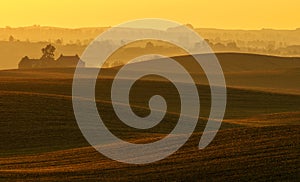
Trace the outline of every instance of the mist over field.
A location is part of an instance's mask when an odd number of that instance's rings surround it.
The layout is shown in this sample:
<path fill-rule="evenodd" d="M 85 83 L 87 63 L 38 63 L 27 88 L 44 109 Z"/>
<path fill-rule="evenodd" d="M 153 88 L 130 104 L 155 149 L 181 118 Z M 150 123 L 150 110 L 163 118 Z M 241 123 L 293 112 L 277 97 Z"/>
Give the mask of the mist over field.
<path fill-rule="evenodd" d="M 50 43 L 54 45 L 57 48 L 55 56 L 59 58 L 60 54 L 69 55 L 74 55 L 78 54 L 80 56 L 92 40 L 109 28 L 110 27 L 96 28 L 82 28 L 72 29 L 68 28 L 46 27 L 36 25 L 29 27 L 11 28 L 13 27 L 0 28 L 0 59 L 2 60 L 0 63 L 0 69 L 13 69 L 18 67 L 18 62 L 25 56 L 37 59 L 41 57 L 41 48 Z M 300 29 L 292 30 L 274 30 L 270 29 L 254 30 L 226 30 L 218 29 L 196 28 L 192 27 L 192 25 L 187 25 L 201 35 L 215 52 L 232 52 L 253 53 L 283 56 L 300 56 Z M 184 36 L 178 39 L 189 43 L 194 50 L 201 45 L 201 42 L 195 42 L 187 37 Z M 137 34 L 142 34 L 140 30 L 126 29 L 120 29 L 118 34 L 121 38 L 125 34 L 126 36 L 130 36 L 130 32 L 134 31 Z M 108 48 L 114 45 L 119 45 L 120 43 L 113 40 L 105 43 Z M 168 30 L 165 35 L 172 36 L 172 32 L 180 31 L 175 27 Z M 154 34 L 162 34 L 162 31 L 152 30 L 142 30 Z M 134 45 L 138 48 L 146 47 L 146 43 L 142 44 Z M 173 50 L 173 56 L 180 55 L 177 50 Z"/>

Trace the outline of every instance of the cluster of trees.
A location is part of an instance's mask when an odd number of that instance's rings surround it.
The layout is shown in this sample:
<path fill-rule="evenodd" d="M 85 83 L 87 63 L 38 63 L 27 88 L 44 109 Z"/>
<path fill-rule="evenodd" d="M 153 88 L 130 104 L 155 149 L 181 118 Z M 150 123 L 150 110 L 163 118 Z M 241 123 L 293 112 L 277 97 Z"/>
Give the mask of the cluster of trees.
<path fill-rule="evenodd" d="M 210 46 L 214 51 L 230 51 L 234 52 L 235 51 L 255 53 L 269 54 L 280 55 L 289 55 L 293 56 L 296 55 L 300 56 L 300 45 L 289 45 L 283 41 L 272 41 L 254 40 L 250 41 L 240 40 L 223 40 L 218 37 L 214 39 L 204 39 Z M 83 46 L 87 46 L 93 39 L 87 39 L 82 41 L 80 40 L 66 42 L 61 38 L 54 40 L 50 40 L 46 42 L 51 43 L 57 45 L 62 45 Z M 8 38 L 8 42 L 21 42 L 12 35 L 11 34 Z M 106 47 L 111 47 L 114 42 L 106 42 Z M 145 46 L 153 48 L 156 46 L 151 43 L 149 43 Z M 201 43 L 195 43 L 194 47 L 196 48 L 201 46 Z M 26 42 L 30 42 L 27 38 Z"/>
<path fill-rule="evenodd" d="M 211 40 L 205 39 L 212 49 L 216 51 L 236 51 L 253 53 L 270 54 L 287 56 L 285 55 L 294 56 L 300 56 L 300 45 L 289 45 L 282 41 L 265 41 L 259 40 L 247 41 L 239 40 L 235 41 L 233 40 L 229 40 L 223 41 L 219 39 L 215 39 Z"/>
<path fill-rule="evenodd" d="M 82 40 L 82 41 L 78 39 L 75 41 L 69 40 L 71 41 L 65 42 L 64 42 L 63 38 L 57 38 L 59 39 L 51 40 L 50 39 L 46 42 L 49 43 L 51 43 L 59 45 L 75 45 L 82 46 L 87 45 L 94 39 L 88 39 Z M 18 39 L 17 39 L 12 35 L 11 35 L 8 37 L 8 41 L 11 42 L 22 42 Z M 30 42 L 30 40 L 28 39 L 26 39 L 26 42 Z"/>
<path fill-rule="evenodd" d="M 209 40 L 210 39 L 205 39 L 205 41 L 213 50 L 224 51 L 239 51 L 240 49 L 234 41 L 225 43 L 218 42 L 214 43 Z M 201 47 L 202 45 L 202 43 L 198 42 L 200 43 L 195 43 L 195 48 Z"/>

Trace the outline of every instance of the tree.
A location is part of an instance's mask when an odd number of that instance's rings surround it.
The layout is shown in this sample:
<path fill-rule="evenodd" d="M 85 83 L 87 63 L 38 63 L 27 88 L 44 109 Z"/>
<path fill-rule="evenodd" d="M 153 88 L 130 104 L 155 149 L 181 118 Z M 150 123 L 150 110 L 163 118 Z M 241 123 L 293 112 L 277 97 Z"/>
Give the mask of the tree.
<path fill-rule="evenodd" d="M 211 47 L 215 46 L 214 45 L 212 42 L 211 43 L 209 39 L 204 39 L 205 42 Z"/>
<path fill-rule="evenodd" d="M 61 45 L 63 42 L 63 40 L 61 39 L 57 39 L 55 42 L 56 44 Z"/>
<path fill-rule="evenodd" d="M 234 42 L 230 42 L 227 44 L 227 48 L 231 49 L 232 50 L 238 50 L 239 49 L 236 43 Z"/>
<path fill-rule="evenodd" d="M 154 48 L 154 44 L 151 42 L 147 42 L 146 46 L 145 47 L 146 49 L 150 49 Z"/>
<path fill-rule="evenodd" d="M 56 49 L 56 48 L 50 44 L 49 43 L 46 47 L 41 49 L 43 54 L 42 58 L 40 59 L 45 60 L 50 60 L 48 59 L 54 60 L 54 53 Z"/>
<path fill-rule="evenodd" d="M 9 42 L 11 42 L 15 41 L 15 39 L 11 34 L 9 37 Z"/>
<path fill-rule="evenodd" d="M 192 24 L 186 24 L 187 27 L 191 29 L 195 29 L 194 28 Z"/>

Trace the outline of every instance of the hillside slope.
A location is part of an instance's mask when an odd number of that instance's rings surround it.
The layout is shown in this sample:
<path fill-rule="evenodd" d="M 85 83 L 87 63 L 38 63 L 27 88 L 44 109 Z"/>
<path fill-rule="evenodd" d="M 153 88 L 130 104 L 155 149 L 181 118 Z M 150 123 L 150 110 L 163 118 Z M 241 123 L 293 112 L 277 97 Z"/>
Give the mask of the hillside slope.
<path fill-rule="evenodd" d="M 0 71 L 0 111 L 1 115 L 0 126 L 0 180 L 9 181 L 34 181 L 39 180 L 62 181 L 115 181 L 172 180 L 187 181 L 196 180 L 233 181 L 242 180 L 297 181 L 300 165 L 298 154 L 300 132 L 300 98 L 298 86 L 293 87 L 293 80 L 286 80 L 288 87 L 280 85 L 276 92 L 268 92 L 272 85 L 265 84 L 263 79 L 257 78 L 255 87 L 261 84 L 262 88 L 251 87 L 250 89 L 240 83 L 227 88 L 227 106 L 224 120 L 216 137 L 208 147 L 202 150 L 198 150 L 198 144 L 210 111 L 210 87 L 204 83 L 196 84 L 199 92 L 201 110 L 196 129 L 187 143 L 174 154 L 163 160 L 151 164 L 141 165 L 128 165 L 111 160 L 95 151 L 87 142 L 80 132 L 75 119 L 72 106 L 72 80 L 74 69 L 42 69 L 38 70 L 14 70 Z M 165 98 L 168 105 L 167 113 L 161 123 L 149 130 L 141 130 L 130 128 L 119 120 L 113 112 L 110 100 L 110 86 L 112 82 L 112 75 L 116 72 L 116 68 L 103 70 L 104 79 L 98 80 L 96 87 L 96 99 L 98 110 L 106 125 L 112 133 L 124 140 L 134 143 L 147 143 L 159 140 L 168 134 L 175 127 L 180 111 L 180 100 L 173 85 L 163 80 L 153 77 L 137 81 L 131 91 L 131 108 L 137 115 L 144 116 L 149 114 L 148 100 L 153 94 L 159 93 Z M 284 60 L 280 60 L 278 64 L 271 61 L 275 72 L 284 80 L 288 74 L 298 79 L 297 65 L 287 60 L 285 67 L 281 65 Z M 238 83 L 242 74 L 249 75 L 248 80 L 255 79 L 259 72 L 246 70 L 235 71 L 231 73 L 225 72 L 226 81 Z M 295 93 L 285 92 L 290 88 L 295 89 Z M 117 147 L 116 143 L 110 145 Z M 193 76 L 201 76 L 201 73 Z"/>

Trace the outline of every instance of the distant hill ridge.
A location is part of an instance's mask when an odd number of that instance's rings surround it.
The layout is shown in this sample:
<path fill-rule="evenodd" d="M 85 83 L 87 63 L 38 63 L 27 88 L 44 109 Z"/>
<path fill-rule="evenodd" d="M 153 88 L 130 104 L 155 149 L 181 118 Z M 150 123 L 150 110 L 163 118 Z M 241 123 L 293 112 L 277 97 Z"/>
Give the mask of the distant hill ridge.
<path fill-rule="evenodd" d="M 93 39 L 101 33 L 110 28 L 111 27 L 95 27 L 73 28 L 68 28 L 54 27 L 34 25 L 35 26 L 21 27 L 10 27 L 0 28 L 0 40 L 8 40 L 9 36 L 12 35 L 17 39 L 23 41 L 29 40 L 32 41 L 44 41 L 55 40 L 63 38 L 64 42 L 75 41 L 78 39 L 84 40 L 87 39 Z M 194 28 L 195 31 L 201 34 L 204 38 L 209 39 L 218 39 L 216 38 L 226 39 L 252 41 L 258 40 L 263 41 L 273 41 L 284 40 L 288 45 L 295 44 L 300 44 L 300 38 L 299 36 L 300 28 L 293 30 L 280 30 L 272 29 L 250 30 L 238 30 L 206 28 Z M 226 37 L 223 35 L 226 34 Z"/>
<path fill-rule="evenodd" d="M 287 69 L 293 69 L 300 68 L 300 57 L 283 57 L 268 55 L 255 54 L 245 53 L 238 53 L 230 52 L 228 53 L 215 53 L 216 56 L 221 65 L 224 72 L 233 72 L 256 71 L 267 71 Z M 199 65 L 195 62 L 193 57 L 190 55 L 185 55 L 181 56 L 171 57 L 176 60 L 191 71 L 197 73 L 202 71 L 199 69 Z M 152 65 L 153 61 L 159 62 L 165 60 L 163 57 L 162 59 L 152 60 L 144 62 L 144 66 L 146 70 L 156 69 Z M 209 55 L 207 54 L 193 55 L 199 58 L 204 59 Z M 139 63 L 131 63 L 134 64 L 141 64 Z M 134 69 L 135 66 L 131 67 Z"/>

